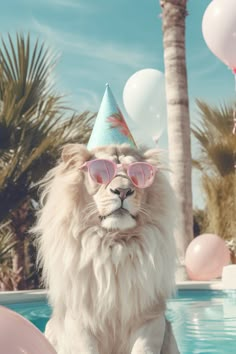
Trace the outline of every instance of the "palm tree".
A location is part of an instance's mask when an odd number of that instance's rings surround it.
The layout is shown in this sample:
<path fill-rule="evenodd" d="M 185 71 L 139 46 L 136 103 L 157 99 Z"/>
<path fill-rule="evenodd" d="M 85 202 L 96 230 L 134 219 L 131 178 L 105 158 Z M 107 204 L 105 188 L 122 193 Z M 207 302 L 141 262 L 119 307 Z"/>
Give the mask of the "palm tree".
<path fill-rule="evenodd" d="M 25 241 L 28 228 L 32 221 L 32 201 L 35 197 L 36 189 L 31 188 L 55 162 L 59 155 L 59 148 L 64 144 L 70 142 L 87 142 L 91 130 L 90 123 L 94 116 L 88 112 L 78 115 L 65 107 L 61 96 L 55 95 L 52 84 L 48 80 L 55 65 L 55 58 L 43 44 L 39 45 L 38 40 L 33 46 L 29 36 L 17 35 L 15 41 L 8 35 L 8 41 L 3 40 L 0 49 L 0 97 L 1 101 L 0 126 L 0 222 L 10 218 L 12 231 L 17 242 L 14 248 L 15 252 L 13 263 L 13 270 L 16 274 L 22 268 L 22 276 L 19 288 L 25 287 L 23 270 L 25 265 L 24 253 Z"/>
<path fill-rule="evenodd" d="M 178 222 L 178 226 L 175 233 L 176 242 L 180 265 L 179 279 L 185 277 L 185 272 L 180 271 L 184 269 L 184 260 L 186 248 L 193 238 L 192 192 L 191 185 L 191 157 L 190 134 L 190 126 L 188 97 L 187 78 L 185 52 L 185 18 L 187 14 L 187 0 L 161 0 L 160 2 L 163 9 L 163 13 L 162 17 L 163 23 L 163 36 L 164 54 L 165 74 L 168 122 L 168 142 L 170 165 L 172 172 L 170 177 L 176 195 L 179 208 Z"/>
<path fill-rule="evenodd" d="M 235 237 L 236 221 L 235 223 L 236 207 L 236 181 L 234 163 L 235 165 L 236 137 L 232 133 L 232 128 L 233 106 L 229 106 L 223 105 L 219 108 L 212 107 L 204 102 L 197 101 L 200 115 L 200 119 L 198 123 L 193 126 L 192 131 L 200 147 L 198 159 L 193 160 L 194 167 L 201 171 L 202 175 L 202 187 L 205 195 L 208 223 L 208 231 L 213 232 L 225 239 L 230 240 Z"/>

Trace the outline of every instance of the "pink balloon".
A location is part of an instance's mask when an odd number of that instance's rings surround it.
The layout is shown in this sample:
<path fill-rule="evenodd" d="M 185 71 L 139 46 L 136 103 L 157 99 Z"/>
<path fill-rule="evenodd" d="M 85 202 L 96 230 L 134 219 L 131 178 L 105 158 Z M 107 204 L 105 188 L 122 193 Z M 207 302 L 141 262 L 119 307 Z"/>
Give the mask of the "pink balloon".
<path fill-rule="evenodd" d="M 185 262 L 186 268 L 188 275 L 191 280 L 202 280 L 202 281 L 214 279 L 221 276 L 222 274 L 223 267 L 229 264 L 230 260 L 230 252 L 223 239 L 218 236 L 214 234 L 204 234 L 195 238 L 189 245 L 186 252 L 185 257 Z"/>
<path fill-rule="evenodd" d="M 30 322 L 20 315 L 15 312 L 8 309 L 0 305 L 0 353 L 5 354 L 56 354 L 56 352 L 51 345 L 47 340 L 43 334 Z"/>
<path fill-rule="evenodd" d="M 236 73 L 236 0 L 213 0 L 208 6 L 204 14 L 202 24 L 202 28 L 203 36 L 207 45 L 214 55 L 215 55 Z"/>

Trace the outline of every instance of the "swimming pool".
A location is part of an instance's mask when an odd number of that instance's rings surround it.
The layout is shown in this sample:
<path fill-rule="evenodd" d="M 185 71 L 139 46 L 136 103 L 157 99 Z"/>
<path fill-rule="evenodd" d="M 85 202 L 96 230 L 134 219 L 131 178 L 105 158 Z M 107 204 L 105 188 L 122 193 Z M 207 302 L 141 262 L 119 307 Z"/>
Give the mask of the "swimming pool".
<path fill-rule="evenodd" d="M 198 290 L 179 290 L 176 297 L 168 302 L 167 317 L 172 322 L 175 334 L 181 354 L 205 354 L 209 353 L 216 354 L 236 354 L 236 291 Z M 50 315 L 51 311 L 46 302 L 42 301 L 38 302 L 33 302 L 12 304 L 5 305 L 27 318 L 37 326 L 42 331 L 43 331 Z"/>

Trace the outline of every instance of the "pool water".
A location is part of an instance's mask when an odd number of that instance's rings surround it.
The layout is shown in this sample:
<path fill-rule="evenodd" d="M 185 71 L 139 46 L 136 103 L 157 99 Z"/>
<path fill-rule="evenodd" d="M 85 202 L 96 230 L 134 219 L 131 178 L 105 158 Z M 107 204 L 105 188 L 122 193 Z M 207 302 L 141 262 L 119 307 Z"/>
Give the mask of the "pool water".
<path fill-rule="evenodd" d="M 170 301 L 168 305 L 167 315 L 168 319 L 172 322 L 179 349 L 182 354 L 204 354 L 208 353 L 227 354 L 236 354 L 236 291 L 209 291 L 199 290 L 197 291 L 185 290 L 179 292 L 178 297 Z"/>
<path fill-rule="evenodd" d="M 205 354 L 209 353 L 226 354 L 236 354 L 236 291 L 230 291 L 226 292 L 222 291 L 202 290 L 179 290 L 177 296 L 173 299 L 169 301 L 167 311 L 167 318 L 172 322 L 174 331 L 181 354 Z M 45 302 L 34 302 L 32 303 L 12 304 L 7 306 L 25 317 L 35 324 L 43 332 L 50 315 L 51 310 Z"/>

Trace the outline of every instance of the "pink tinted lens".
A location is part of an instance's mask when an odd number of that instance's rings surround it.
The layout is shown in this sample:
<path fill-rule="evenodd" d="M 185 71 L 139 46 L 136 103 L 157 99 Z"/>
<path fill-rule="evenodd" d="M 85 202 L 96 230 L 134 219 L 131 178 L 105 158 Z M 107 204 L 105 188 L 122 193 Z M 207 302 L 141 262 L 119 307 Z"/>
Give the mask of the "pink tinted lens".
<path fill-rule="evenodd" d="M 115 169 L 113 163 L 107 160 L 102 160 L 101 158 L 100 160 L 96 160 L 92 161 L 91 162 L 89 165 L 89 172 L 92 179 L 96 182 L 100 184 L 106 184 L 110 182 L 114 175 L 115 171 Z"/>
<path fill-rule="evenodd" d="M 145 188 L 149 186 L 153 182 L 154 176 L 154 167 L 146 163 L 135 163 L 129 166 L 129 176 L 131 180 L 134 185 L 140 188 Z"/>

